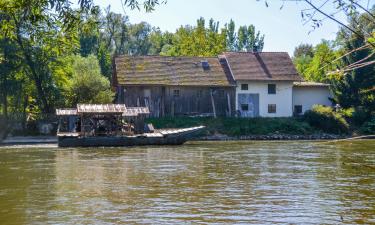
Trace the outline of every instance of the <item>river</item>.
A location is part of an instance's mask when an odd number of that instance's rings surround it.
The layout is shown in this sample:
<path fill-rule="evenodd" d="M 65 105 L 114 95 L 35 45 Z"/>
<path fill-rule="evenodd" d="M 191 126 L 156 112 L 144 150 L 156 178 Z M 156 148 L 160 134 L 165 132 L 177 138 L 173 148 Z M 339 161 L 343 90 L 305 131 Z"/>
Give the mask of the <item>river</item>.
<path fill-rule="evenodd" d="M 375 140 L 345 142 L 306 142 L 302 141 L 278 142 L 193 142 L 180 146 L 117 148 L 61 149 L 52 146 L 0 148 L 0 224 L 176 224 L 356 224 L 375 224 Z"/>

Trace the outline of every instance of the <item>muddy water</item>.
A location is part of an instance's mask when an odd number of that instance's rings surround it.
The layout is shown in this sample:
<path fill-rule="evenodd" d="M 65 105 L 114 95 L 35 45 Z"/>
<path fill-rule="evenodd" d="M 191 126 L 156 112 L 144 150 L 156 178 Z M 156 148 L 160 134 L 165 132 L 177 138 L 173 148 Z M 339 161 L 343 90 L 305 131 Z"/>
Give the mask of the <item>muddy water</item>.
<path fill-rule="evenodd" d="M 109 148 L 83 149 L 60 149 L 52 147 L 8 148 L 0 148 L 0 224 L 146 224 L 179 224 L 183 223 L 206 224 L 364 224 L 375 223 L 375 141 L 355 141 L 338 143 L 300 142 L 194 142 L 181 146 L 161 147 Z"/>

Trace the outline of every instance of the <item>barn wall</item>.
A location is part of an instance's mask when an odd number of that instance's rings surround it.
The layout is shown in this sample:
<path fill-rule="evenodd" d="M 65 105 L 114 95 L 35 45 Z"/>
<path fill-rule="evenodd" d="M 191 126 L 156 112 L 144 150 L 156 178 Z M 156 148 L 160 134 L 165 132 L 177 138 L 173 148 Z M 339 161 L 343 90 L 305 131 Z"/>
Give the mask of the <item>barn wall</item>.
<path fill-rule="evenodd" d="M 235 108 L 235 89 L 231 87 L 217 87 L 213 88 L 207 87 L 155 86 L 123 86 L 118 88 L 118 103 L 123 103 L 130 107 L 141 106 L 145 106 L 149 107 L 152 117 L 174 116 L 187 115 L 212 114 L 213 110 L 211 99 L 211 90 L 213 90 L 213 97 L 217 116 L 226 116 L 233 115 Z M 228 95 L 230 99 L 230 114 L 228 111 Z M 177 97 L 175 91 L 178 90 L 179 94 Z"/>

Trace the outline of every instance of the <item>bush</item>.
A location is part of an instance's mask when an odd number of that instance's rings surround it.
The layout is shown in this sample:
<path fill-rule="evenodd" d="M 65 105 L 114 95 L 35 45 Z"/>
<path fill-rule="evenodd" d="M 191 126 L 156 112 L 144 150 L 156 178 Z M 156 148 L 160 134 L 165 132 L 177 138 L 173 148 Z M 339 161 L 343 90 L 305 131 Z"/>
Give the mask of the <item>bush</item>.
<path fill-rule="evenodd" d="M 351 119 L 354 124 L 358 126 L 360 126 L 364 124 L 365 122 L 370 120 L 371 118 L 371 117 L 370 113 L 365 110 L 361 107 L 357 107 L 359 108 L 356 108 L 352 115 L 352 117 Z"/>
<path fill-rule="evenodd" d="M 371 120 L 363 124 L 361 128 L 360 127 L 360 132 L 364 134 L 375 134 L 375 118 L 374 116 Z"/>
<path fill-rule="evenodd" d="M 318 105 L 316 105 L 310 110 L 305 113 L 304 116 L 305 121 L 307 122 L 312 126 L 325 132 L 330 133 L 348 133 L 349 129 L 349 125 L 342 115 L 339 113 L 334 112 L 332 108 Z"/>

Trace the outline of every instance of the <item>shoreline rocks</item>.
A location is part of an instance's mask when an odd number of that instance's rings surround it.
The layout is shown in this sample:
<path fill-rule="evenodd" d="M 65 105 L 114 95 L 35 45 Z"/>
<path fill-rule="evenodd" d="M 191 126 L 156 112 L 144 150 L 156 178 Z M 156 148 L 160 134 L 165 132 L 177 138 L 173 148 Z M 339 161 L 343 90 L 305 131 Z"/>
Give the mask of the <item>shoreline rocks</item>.
<path fill-rule="evenodd" d="M 221 134 L 217 134 L 209 136 L 200 137 L 194 140 L 213 141 L 226 141 L 247 140 L 332 140 L 349 138 L 352 137 L 348 135 L 344 135 L 328 134 L 322 133 L 322 134 L 300 135 L 280 134 L 258 135 L 244 135 L 236 137 L 233 137 Z"/>

